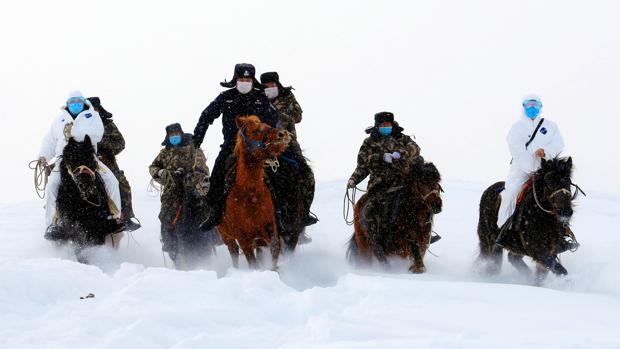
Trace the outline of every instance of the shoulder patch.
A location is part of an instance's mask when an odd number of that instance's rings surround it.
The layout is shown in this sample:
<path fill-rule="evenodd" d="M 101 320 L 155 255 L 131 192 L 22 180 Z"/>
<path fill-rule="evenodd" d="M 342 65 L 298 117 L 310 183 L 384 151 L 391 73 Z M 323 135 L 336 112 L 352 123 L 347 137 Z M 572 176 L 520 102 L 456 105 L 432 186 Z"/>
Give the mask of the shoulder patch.
<path fill-rule="evenodd" d="M 546 134 L 547 134 L 548 130 L 544 127 L 543 126 L 540 130 L 540 131 L 543 135 Z"/>
<path fill-rule="evenodd" d="M 92 113 L 88 113 L 84 114 L 85 118 L 89 118 L 92 117 Z"/>

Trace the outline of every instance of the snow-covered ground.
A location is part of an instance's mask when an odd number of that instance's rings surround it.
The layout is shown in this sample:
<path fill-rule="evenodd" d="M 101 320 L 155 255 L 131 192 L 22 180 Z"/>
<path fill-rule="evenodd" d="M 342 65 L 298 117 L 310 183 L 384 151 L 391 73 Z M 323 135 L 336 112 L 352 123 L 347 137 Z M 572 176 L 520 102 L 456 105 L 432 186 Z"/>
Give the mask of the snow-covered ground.
<path fill-rule="evenodd" d="M 428 274 L 408 275 L 405 262 L 393 261 L 391 270 L 354 270 L 345 261 L 345 244 L 352 231 L 342 220 L 343 182 L 319 182 L 315 209 L 322 221 L 308 230 L 314 243 L 302 246 L 293 256 L 282 258 L 280 274 L 267 271 L 232 270 L 227 250 L 222 249 L 203 271 L 181 272 L 165 267 L 159 244 L 158 198 L 136 189 L 135 208 L 145 227 L 123 241 L 119 251 L 101 249 L 92 252 L 96 266 L 83 265 L 74 261 L 67 252 L 53 247 L 42 239 L 43 219 L 42 201 L 0 206 L 0 348 L 473 348 L 620 348 L 620 261 L 615 257 L 620 246 L 620 198 L 591 193 L 580 201 L 575 214 L 574 230 L 583 247 L 577 252 L 565 254 L 562 259 L 570 274 L 566 279 L 550 277 L 544 288 L 531 287 L 506 263 L 501 276 L 485 280 L 471 272 L 476 250 L 477 204 L 484 186 L 477 183 L 449 181 L 445 183 L 444 212 L 437 217 L 436 229 L 444 238 L 430 249 L 438 257 L 427 256 Z M 90 293 L 96 298 L 80 299 Z"/>

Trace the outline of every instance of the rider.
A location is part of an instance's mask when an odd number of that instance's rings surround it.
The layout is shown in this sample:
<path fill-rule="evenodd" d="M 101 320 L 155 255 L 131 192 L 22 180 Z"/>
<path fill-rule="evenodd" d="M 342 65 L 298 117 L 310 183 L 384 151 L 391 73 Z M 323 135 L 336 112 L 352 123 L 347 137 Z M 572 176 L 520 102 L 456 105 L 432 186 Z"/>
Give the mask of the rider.
<path fill-rule="evenodd" d="M 84 140 L 85 135 L 89 136 L 96 150 L 97 144 L 102 139 L 104 132 L 104 127 L 100 116 L 94 109 L 90 101 L 86 100 L 81 92 L 73 91 L 69 95 L 60 115 L 54 121 L 44 139 L 39 154 L 39 163 L 47 167 L 52 160 L 62 155 L 64 148 L 71 137 L 80 142 Z M 56 201 L 60 183 L 60 167 L 56 165 L 49 175 L 47 186 L 46 219 L 47 230 L 44 237 L 49 240 L 60 240 L 65 238 L 64 230 L 57 223 Z M 120 211 L 121 203 L 118 180 L 105 164 L 98 160 L 97 172 L 103 181 L 107 193 L 112 202 L 110 206 L 114 219 L 120 219 Z M 118 221 L 119 229 L 124 225 Z"/>
<path fill-rule="evenodd" d="M 381 112 L 374 115 L 375 125 L 365 131 L 371 135 L 364 140 L 357 157 L 357 166 L 346 186 L 351 189 L 370 175 L 368 186 L 368 203 L 366 211 L 366 216 L 368 224 L 368 232 L 372 249 L 378 259 L 385 261 L 385 248 L 384 241 L 387 235 L 391 233 L 388 221 L 392 211 L 399 188 L 402 184 L 403 180 L 414 164 L 424 161 L 421 155 L 419 146 L 408 136 L 402 133 L 403 129 L 394 119 L 394 115 L 389 112 Z"/>
<path fill-rule="evenodd" d="M 305 216 L 303 220 L 304 225 L 311 225 L 316 223 L 318 219 L 310 214 L 310 209 L 314 196 L 315 183 L 314 176 L 310 168 L 298 142 L 295 125 L 301 122 L 303 112 L 292 91 L 293 87 L 284 87 L 279 80 L 279 76 L 277 72 L 267 72 L 260 75 L 260 81 L 264 88 L 264 92 L 279 114 L 280 118 L 277 126 L 288 131 L 292 134 L 292 139 L 281 158 L 289 159 L 299 165 L 299 181 L 301 194 L 304 199 L 305 207 Z"/>
<path fill-rule="evenodd" d="M 155 181 L 162 185 L 161 206 L 159 217 L 161 224 L 161 231 L 162 249 L 167 252 L 173 252 L 174 239 L 171 235 L 174 229 L 180 207 L 178 195 L 173 189 L 174 178 L 183 177 L 185 185 L 191 186 L 191 190 L 200 197 L 205 197 L 209 187 L 209 169 L 206 164 L 206 159 L 202 149 L 194 146 L 191 134 L 184 133 L 180 124 L 176 123 L 166 126 L 166 137 L 162 144 L 165 148 L 161 150 L 149 168 L 149 173 Z"/>
<path fill-rule="evenodd" d="M 100 115 L 104 126 L 104 132 L 102 140 L 99 142 L 97 152 L 99 158 L 112 172 L 118 180 L 121 198 L 121 214 L 126 226 L 126 230 L 131 232 L 140 228 L 140 222 L 135 217 L 132 206 L 132 201 L 131 188 L 127 179 L 117 162 L 116 157 L 119 154 L 125 149 L 125 141 L 123 136 L 115 124 L 112 118 L 113 114 L 104 109 L 100 101 L 100 97 L 89 97 L 88 99 L 96 112 Z"/>
<path fill-rule="evenodd" d="M 509 227 L 510 223 L 509 219 L 515 211 L 517 198 L 523 186 L 528 180 L 531 174 L 541 167 L 541 159 L 551 160 L 560 154 L 564 148 L 564 140 L 556 124 L 540 115 L 542 104 L 541 99 L 536 95 L 528 95 L 523 100 L 522 105 L 523 109 L 522 116 L 512 127 L 507 136 L 507 140 L 512 159 L 508 176 L 505 182 L 505 188 L 501 193 L 501 203 L 499 208 L 497 225 L 504 231 Z M 504 239 L 509 235 L 501 233 L 496 243 L 503 245 Z"/>
<path fill-rule="evenodd" d="M 268 98 L 262 93 L 260 84 L 255 78 L 255 69 L 253 65 L 245 63 L 235 65 L 233 79 L 229 82 L 220 83 L 221 87 L 229 88 L 212 101 L 202 113 L 194 132 L 193 140 L 196 147 L 200 147 L 208 127 L 221 115 L 223 115 L 223 131 L 224 140 L 219 154 L 214 163 L 210 189 L 207 195 L 207 201 L 210 207 L 209 217 L 201 226 L 201 230 L 209 230 L 215 227 L 220 221 L 226 198 L 224 185 L 227 168 L 227 159 L 232 155 L 236 142 L 237 133 L 236 118 L 240 116 L 255 115 L 259 117 L 261 121 L 266 123 L 273 127 L 277 127 L 278 113 L 270 103 Z"/>

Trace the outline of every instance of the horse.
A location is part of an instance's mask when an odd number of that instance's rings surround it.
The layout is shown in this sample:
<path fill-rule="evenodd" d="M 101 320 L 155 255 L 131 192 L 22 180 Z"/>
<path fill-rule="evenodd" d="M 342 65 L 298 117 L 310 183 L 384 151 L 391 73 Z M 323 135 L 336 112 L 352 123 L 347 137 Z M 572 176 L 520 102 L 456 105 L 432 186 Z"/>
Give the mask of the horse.
<path fill-rule="evenodd" d="M 530 257 L 536 262 L 535 280 L 538 285 L 545 279 L 549 271 L 560 276 L 567 275 L 567 271 L 557 256 L 566 250 L 567 244 L 578 246 L 569 225 L 573 214 L 573 201 L 582 189 L 571 182 L 573 163 L 571 158 L 557 158 L 550 160 L 541 159 L 541 168 L 534 173 L 520 196 L 520 202 L 502 234 L 508 234 L 502 247 L 496 243 L 501 231 L 497 224 L 498 211 L 501 199 L 500 194 L 504 187 L 504 182 L 497 182 L 484 191 L 480 201 L 478 229 L 479 247 L 478 261 L 486 264 L 485 271 L 487 275 L 498 274 L 501 269 L 504 248 L 508 250 L 508 260 L 516 269 L 525 275 L 531 275 L 531 270 L 523 260 L 524 255 Z M 571 185 L 576 188 L 575 193 L 571 193 Z"/>
<path fill-rule="evenodd" d="M 233 154 L 236 159 L 233 171 L 234 177 L 226 199 L 221 222 L 217 227 L 223 242 L 227 245 L 235 268 L 238 268 L 239 248 L 243 251 L 250 268 L 257 268 L 258 264 L 254 249 L 260 254 L 260 247 L 269 246 L 272 259 L 272 269 L 277 270 L 281 244 L 276 221 L 276 211 L 271 191 L 265 182 L 265 163 L 275 167 L 277 163 L 274 159 L 284 151 L 291 139 L 290 134 L 285 130 L 271 127 L 261 121 L 257 116 L 252 115 L 236 118 L 236 125 L 238 129 L 236 143 Z"/>
<path fill-rule="evenodd" d="M 379 253 L 373 251 L 365 220 L 365 210 L 369 197 L 365 193 L 355 205 L 354 210 L 354 233 L 348 243 L 347 258 L 351 264 L 369 264 L 372 260 L 373 254 L 381 263 L 388 263 L 384 256 L 397 256 L 403 258 L 410 258 L 411 264 L 408 271 L 418 274 L 426 272 L 424 257 L 430 243 L 434 215 L 440 213 L 442 209 L 442 201 L 441 194 L 443 190 L 440 184 L 441 177 L 439 172 L 433 163 L 420 163 L 415 166 L 405 182 L 396 199 L 396 209 L 389 218 L 390 226 L 384 229 L 394 233 L 382 235 L 384 250 Z"/>
<path fill-rule="evenodd" d="M 308 165 L 299 163 L 291 158 L 285 156 L 286 153 L 279 157 L 279 167 L 277 171 L 269 174 L 269 181 L 273 190 L 273 194 L 276 199 L 277 209 L 279 213 L 279 233 L 284 243 L 284 252 L 293 252 L 298 244 L 299 236 L 304 233 L 306 226 L 303 221 L 306 212 L 305 201 L 300 189 L 301 184 L 300 182 L 313 175 L 312 170 Z"/>
<path fill-rule="evenodd" d="M 200 223 L 206 219 L 207 206 L 204 193 L 198 193 L 193 180 L 194 173 L 172 173 L 162 189 L 162 195 L 170 196 L 174 202 L 171 224 L 162 225 L 162 242 L 176 269 L 183 270 L 190 270 L 194 269 L 207 258 L 215 254 L 215 246 L 219 239 L 211 231 L 203 232 L 200 228 Z"/>
<path fill-rule="evenodd" d="M 97 172 L 98 164 L 94 147 L 89 136 L 87 134 L 83 142 L 78 142 L 71 137 L 63 151 L 59 168 L 61 179 L 57 200 L 58 223 L 65 233 L 66 238 L 63 242 L 72 244 L 78 261 L 88 264 L 88 258 L 81 252 L 86 248 L 105 244 L 107 238 L 115 245 L 114 234 L 120 233 L 123 227 L 117 223 L 108 204 L 108 197 L 102 180 Z"/>

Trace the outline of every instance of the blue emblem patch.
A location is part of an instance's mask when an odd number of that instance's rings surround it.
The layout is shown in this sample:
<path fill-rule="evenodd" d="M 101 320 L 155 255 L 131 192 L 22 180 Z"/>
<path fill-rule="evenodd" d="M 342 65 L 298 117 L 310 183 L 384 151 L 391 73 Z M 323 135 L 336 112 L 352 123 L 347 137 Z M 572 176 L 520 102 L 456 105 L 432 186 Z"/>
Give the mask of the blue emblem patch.
<path fill-rule="evenodd" d="M 543 135 L 547 134 L 548 131 L 547 130 L 545 127 L 542 127 L 540 130 L 540 131 Z"/>
<path fill-rule="evenodd" d="M 84 114 L 85 118 L 89 118 L 93 116 L 92 115 L 91 113 L 87 113 L 85 115 Z M 546 134 L 546 131 L 545 132 Z"/>

